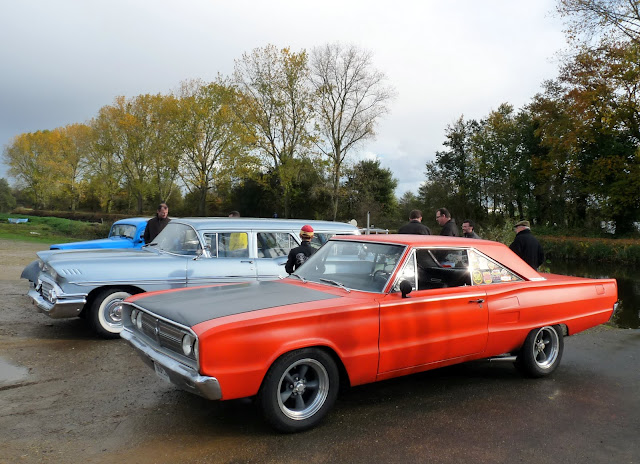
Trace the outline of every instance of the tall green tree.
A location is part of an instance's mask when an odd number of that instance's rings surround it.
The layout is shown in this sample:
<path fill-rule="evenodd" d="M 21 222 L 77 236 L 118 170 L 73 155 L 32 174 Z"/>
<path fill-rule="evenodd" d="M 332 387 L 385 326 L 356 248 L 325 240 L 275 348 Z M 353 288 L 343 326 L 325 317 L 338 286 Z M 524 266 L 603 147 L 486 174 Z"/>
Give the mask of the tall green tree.
<path fill-rule="evenodd" d="M 370 219 L 376 226 L 389 228 L 385 224 L 393 224 L 396 218 L 397 202 L 394 192 L 398 182 L 394 177 L 390 169 L 381 167 L 380 160 L 365 160 L 361 161 L 348 171 L 344 187 L 344 202 L 347 206 L 345 215 L 350 219 L 355 219 L 361 225 L 367 225 L 367 214 L 369 213 Z"/>
<path fill-rule="evenodd" d="M 207 196 L 215 186 L 215 181 L 225 174 L 228 168 L 240 165 L 246 165 L 246 157 L 241 164 L 237 158 L 242 154 L 245 140 L 241 126 L 233 111 L 236 95 L 234 89 L 220 77 L 216 81 L 209 83 L 198 81 L 189 81 L 182 84 L 178 98 L 179 109 L 176 121 L 176 135 L 179 148 L 183 154 L 183 160 L 179 170 L 182 180 L 189 191 L 198 197 L 198 215 L 207 216 Z"/>
<path fill-rule="evenodd" d="M 233 79 L 239 93 L 236 113 L 253 137 L 251 141 L 254 149 L 259 153 L 264 163 L 263 170 L 273 172 L 278 180 L 278 188 L 282 202 L 285 217 L 290 217 L 290 205 L 293 184 L 297 175 L 295 159 L 309 156 L 312 142 L 310 128 L 312 113 L 312 94 L 308 84 L 309 74 L 306 51 L 296 53 L 287 48 L 279 50 L 272 44 L 262 48 L 254 49 L 252 53 L 243 55 L 235 64 Z"/>
<path fill-rule="evenodd" d="M 8 182 L 5 178 L 0 178 L 0 212 L 8 212 L 12 210 L 16 207 L 16 199 L 13 194 L 10 186 Z"/>
<path fill-rule="evenodd" d="M 352 45 L 347 46 L 335 43 L 313 49 L 310 61 L 310 76 L 316 99 L 315 127 L 318 134 L 317 145 L 321 152 L 330 162 L 330 170 L 333 217 L 334 221 L 338 213 L 339 190 L 345 159 L 359 144 L 375 137 L 375 126 L 378 119 L 388 112 L 388 105 L 394 94 L 393 89 L 387 84 L 385 75 L 373 67 L 372 53 Z"/>

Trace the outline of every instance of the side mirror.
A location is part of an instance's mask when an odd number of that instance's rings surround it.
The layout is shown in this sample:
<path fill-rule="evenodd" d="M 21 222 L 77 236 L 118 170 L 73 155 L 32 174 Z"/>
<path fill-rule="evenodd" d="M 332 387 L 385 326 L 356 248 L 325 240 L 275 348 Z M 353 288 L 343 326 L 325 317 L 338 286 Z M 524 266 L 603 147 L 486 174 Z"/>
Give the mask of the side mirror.
<path fill-rule="evenodd" d="M 412 289 L 412 285 L 406 280 L 404 280 L 400 282 L 399 287 L 402 294 L 402 298 L 408 298 L 408 294 L 411 293 Z"/>

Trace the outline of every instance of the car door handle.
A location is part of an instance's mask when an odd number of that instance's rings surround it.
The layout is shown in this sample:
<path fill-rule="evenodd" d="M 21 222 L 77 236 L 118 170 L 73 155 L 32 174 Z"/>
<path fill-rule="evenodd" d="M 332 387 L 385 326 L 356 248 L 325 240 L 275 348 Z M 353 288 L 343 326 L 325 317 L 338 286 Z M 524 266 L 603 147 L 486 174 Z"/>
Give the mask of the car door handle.
<path fill-rule="evenodd" d="M 469 303 L 482 303 L 486 300 L 482 299 L 478 299 L 474 300 L 469 300 Z"/>
<path fill-rule="evenodd" d="M 248 263 L 253 264 L 253 260 L 242 260 L 239 262 L 244 263 Z"/>

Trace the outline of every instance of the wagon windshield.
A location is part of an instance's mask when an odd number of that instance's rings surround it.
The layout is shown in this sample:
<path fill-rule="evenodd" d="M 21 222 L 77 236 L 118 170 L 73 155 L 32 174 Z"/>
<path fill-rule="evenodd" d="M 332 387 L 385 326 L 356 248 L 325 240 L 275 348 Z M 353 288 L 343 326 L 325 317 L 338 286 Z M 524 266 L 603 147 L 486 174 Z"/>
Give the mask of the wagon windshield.
<path fill-rule="evenodd" d="M 174 254 L 185 255 L 197 255 L 202 253 L 202 247 L 196 231 L 191 227 L 185 224 L 175 223 L 169 223 L 153 241 L 150 245 L 156 250 L 162 251 Z"/>
<path fill-rule="evenodd" d="M 386 284 L 393 273 L 403 253 L 405 246 L 399 245 L 352 241 L 329 241 L 293 273 L 305 280 L 329 285 L 342 286 L 351 289 L 372 292 L 382 292 Z"/>

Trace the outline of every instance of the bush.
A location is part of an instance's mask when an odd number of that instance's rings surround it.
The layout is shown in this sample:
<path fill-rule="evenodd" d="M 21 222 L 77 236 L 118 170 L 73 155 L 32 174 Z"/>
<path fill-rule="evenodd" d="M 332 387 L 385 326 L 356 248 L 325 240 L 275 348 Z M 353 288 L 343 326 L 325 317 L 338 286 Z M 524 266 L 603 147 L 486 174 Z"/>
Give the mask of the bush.
<path fill-rule="evenodd" d="M 545 252 L 545 256 L 549 259 L 554 260 L 581 260 L 591 262 L 612 262 L 626 264 L 640 264 L 640 241 L 631 239 L 613 239 L 599 238 L 540 236 L 538 238 Z"/>

